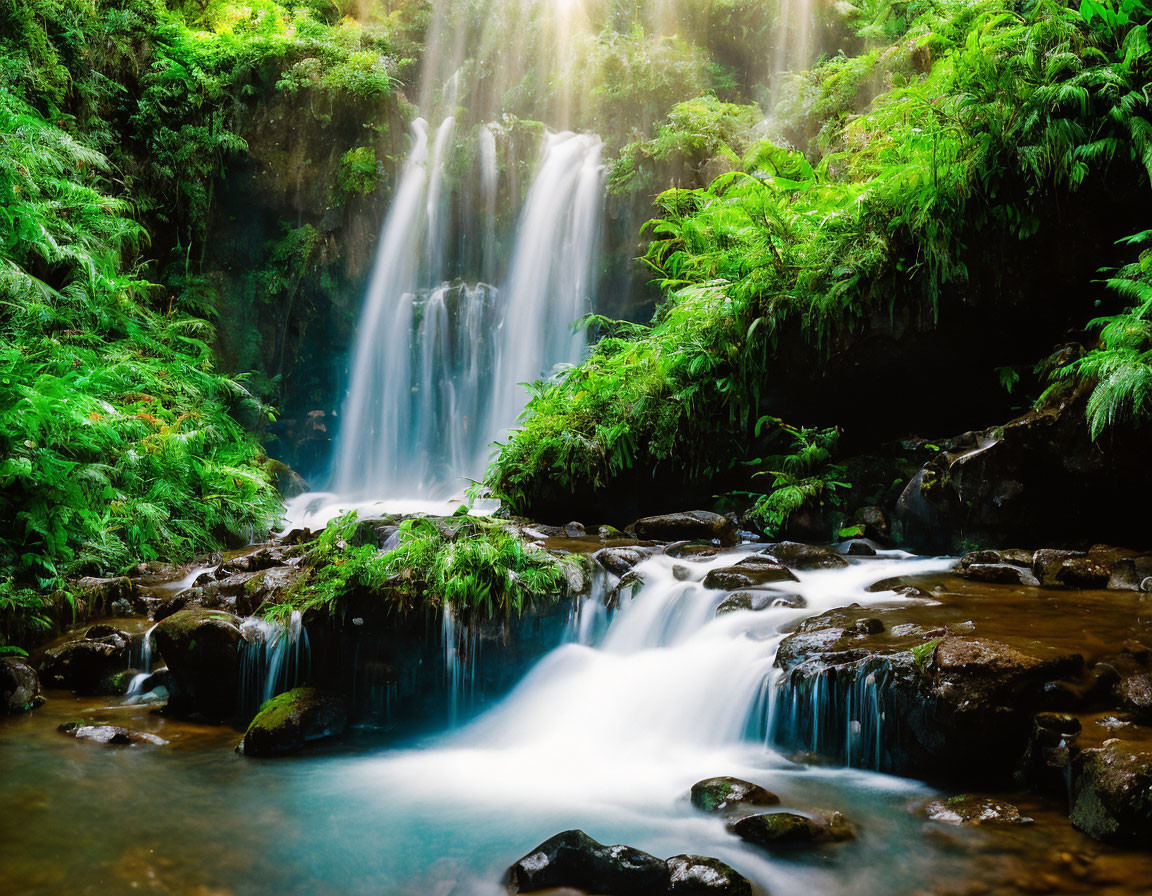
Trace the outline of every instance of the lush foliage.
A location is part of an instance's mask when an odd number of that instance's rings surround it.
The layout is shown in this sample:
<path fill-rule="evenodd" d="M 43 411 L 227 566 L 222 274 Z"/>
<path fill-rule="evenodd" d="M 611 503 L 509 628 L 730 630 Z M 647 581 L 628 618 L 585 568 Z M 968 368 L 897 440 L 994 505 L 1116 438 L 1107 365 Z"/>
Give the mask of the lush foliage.
<path fill-rule="evenodd" d="M 250 102 L 262 96 L 307 103 L 312 116 L 322 120 L 337 93 L 359 99 L 392 96 L 398 74 L 411 64 L 411 47 L 390 37 L 403 29 L 365 29 L 322 2 L 292 10 L 270 0 L 257 0 L 242 8 L 216 1 L 177 11 L 156 0 L 18 0 L 0 7 L 0 565 L 0 635 L 21 639 L 47 624 L 43 593 L 73 575 L 114 572 L 142 559 L 182 557 L 249 537 L 267 527 L 278 507 L 259 444 L 247 429 L 270 415 L 242 378 L 217 372 L 212 319 L 220 297 L 203 264 L 219 186 L 229 159 L 246 152 Z M 263 284 L 265 296 L 281 296 L 289 317 L 302 279 L 317 276 L 326 248 L 306 224 L 269 243 L 268 256 L 284 268 L 284 282 Z M 364 159 L 356 156 L 347 186 L 361 192 L 368 186 Z M 273 363 L 283 364 L 285 324 L 277 328 Z"/>
<path fill-rule="evenodd" d="M 400 522 L 395 548 L 380 551 L 373 540 L 361 544 L 363 525 L 353 512 L 329 524 L 305 559 L 306 575 L 285 602 L 263 608 L 261 612 L 274 618 L 288 616 L 294 611 L 319 610 L 340 616 L 343 602 L 351 595 L 369 595 L 388 611 L 397 613 L 444 603 L 479 620 L 501 618 L 562 595 L 567 580 L 560 560 L 527 544 L 520 535 L 499 522 L 460 514 L 447 519 L 415 518 Z"/>
<path fill-rule="evenodd" d="M 891 42 L 890 52 L 867 46 L 858 65 L 838 59 L 825 64 L 819 103 L 804 104 L 805 130 L 824 134 L 812 160 L 765 142 L 749 148 L 740 171 L 721 176 L 705 189 L 669 191 L 661 197 L 647 257 L 667 298 L 650 327 L 632 327 L 602 340 L 584 365 L 537 387 L 520 432 L 514 434 L 490 470 L 489 485 L 520 511 L 529 509 L 548 488 L 580 492 L 605 487 L 624 475 L 667 472 L 689 480 L 738 464 L 757 449 L 753 424 L 772 378 L 777 340 L 783 329 L 823 346 L 864 319 L 904 308 L 931 316 L 949 285 L 964 283 L 970 271 L 969 245 L 994 233 L 1005 247 L 1036 233 L 1045 201 L 1108 177 L 1147 189 L 1152 168 L 1148 17 L 1137 2 L 1109 18 L 1087 3 L 1083 11 L 1052 0 L 1016 5 L 999 0 L 897 5 L 879 0 L 857 10 L 861 38 Z M 888 52 L 884 67 L 887 87 L 874 97 L 860 85 Z M 852 103 L 863 100 L 867 108 L 848 115 Z"/>
<path fill-rule="evenodd" d="M 1122 423 L 1145 423 L 1152 418 L 1152 250 L 1145 248 L 1137 261 L 1120 269 L 1106 281 L 1107 285 L 1131 305 L 1118 313 L 1093 320 L 1089 327 L 1099 332 L 1099 343 L 1083 357 L 1057 371 L 1059 379 L 1090 384 L 1091 388 L 1087 408 L 1090 432 L 1095 439 L 1107 428 Z M 1124 242 L 1145 244 L 1152 236 L 1152 232 L 1143 232 Z"/>

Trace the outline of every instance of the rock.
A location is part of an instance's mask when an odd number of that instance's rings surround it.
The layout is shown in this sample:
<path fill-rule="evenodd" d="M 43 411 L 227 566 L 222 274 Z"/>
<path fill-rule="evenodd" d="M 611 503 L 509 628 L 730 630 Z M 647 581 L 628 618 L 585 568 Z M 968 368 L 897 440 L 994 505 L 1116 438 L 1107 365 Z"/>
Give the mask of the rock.
<path fill-rule="evenodd" d="M 854 540 L 847 543 L 844 549 L 844 553 L 849 556 L 877 556 L 877 550 L 866 541 Z"/>
<path fill-rule="evenodd" d="M 124 600 L 134 606 L 137 598 L 136 584 L 127 576 L 110 578 L 84 577 L 77 582 L 74 590 L 79 603 L 83 605 L 83 611 L 90 617 L 108 616 L 113 615 L 112 604 Z"/>
<path fill-rule="evenodd" d="M 753 556 L 742 560 L 733 566 L 710 570 L 703 583 L 706 588 L 719 590 L 734 591 L 782 581 L 798 582 L 797 577 L 787 568 L 770 557 L 762 556 Z"/>
<path fill-rule="evenodd" d="M 1078 736 L 1081 730 L 1081 723 L 1074 715 L 1046 712 L 1035 715 L 1029 740 L 1015 777 L 1017 783 L 1035 790 L 1060 795 L 1067 795 L 1067 775 Z"/>
<path fill-rule="evenodd" d="M 113 644 L 120 647 L 128 647 L 131 642 L 131 637 L 127 632 L 107 624 L 97 624 L 88 628 L 83 637 L 85 640 L 98 641 Z"/>
<path fill-rule="evenodd" d="M 815 818 L 789 812 L 780 812 L 745 816 L 728 822 L 728 829 L 742 839 L 759 847 L 771 850 L 788 849 L 853 839 L 855 835 L 854 827 L 838 812 L 819 812 Z"/>
<path fill-rule="evenodd" d="M 690 855 L 680 855 L 669 858 L 666 863 L 669 871 L 669 884 L 667 893 L 671 896 L 752 896 L 752 888 L 749 881 L 725 863 L 717 859 Z"/>
<path fill-rule="evenodd" d="M 275 566 L 259 571 L 244 583 L 240 591 L 236 596 L 236 612 L 243 617 L 254 616 L 262 606 L 280 601 L 292 588 L 303 575 L 303 570 L 293 566 Z"/>
<path fill-rule="evenodd" d="M 569 538 L 578 538 L 583 537 L 587 534 L 584 525 L 577 521 L 571 521 L 563 527 L 565 536 Z"/>
<path fill-rule="evenodd" d="M 706 543 L 685 541 L 680 541 L 665 546 L 663 552 L 667 555 L 679 559 L 705 559 L 717 556 L 720 552 L 718 548 L 710 542 Z"/>
<path fill-rule="evenodd" d="M 41 661 L 40 676 L 45 685 L 72 690 L 87 694 L 101 694 L 108 678 L 127 669 L 129 658 L 128 644 L 130 639 L 127 634 L 107 626 L 93 626 L 88 632 L 97 632 L 97 637 L 90 639 L 86 636 L 47 651 Z M 102 634 L 107 629 L 110 634 Z"/>
<path fill-rule="evenodd" d="M 1129 712 L 1141 722 L 1145 724 L 1152 722 L 1152 672 L 1145 671 L 1130 675 L 1120 681 L 1118 688 L 1119 693 L 1124 709 Z"/>
<path fill-rule="evenodd" d="M 887 542 L 891 533 L 891 526 L 886 513 L 882 508 L 875 506 L 866 506 L 858 509 L 853 516 L 853 521 L 862 527 L 864 536 L 874 541 Z"/>
<path fill-rule="evenodd" d="M 1113 740 L 1098 748 L 1084 750 L 1073 760 L 1070 789 L 1070 816 L 1074 825 L 1096 839 L 1120 844 L 1147 847 L 1152 841 L 1152 752 L 1140 751 L 1119 740 Z"/>
<path fill-rule="evenodd" d="M 772 806 L 780 804 L 779 797 L 759 785 L 733 777 L 716 777 L 699 781 L 691 787 L 690 798 L 692 805 L 705 812 L 724 812 L 748 806 Z"/>
<path fill-rule="evenodd" d="M 40 692 L 39 679 L 34 669 L 19 659 L 9 657 L 0 659 L 0 715 L 13 715 L 23 713 L 38 707 L 45 702 Z"/>
<path fill-rule="evenodd" d="M 1152 576 L 1152 556 L 1146 555 L 1142 556 L 1121 558 L 1112 565 L 1112 570 L 1106 587 L 1111 590 L 1143 591 L 1142 583 Z"/>
<path fill-rule="evenodd" d="M 599 538 L 604 541 L 625 538 L 625 534 L 618 529 L 610 525 L 602 525 L 598 527 L 597 533 Z"/>
<path fill-rule="evenodd" d="M 1025 568 L 1016 565 L 1004 563 L 974 563 L 958 570 L 958 574 L 964 578 L 991 583 L 1017 585 L 1028 587 L 1038 587 L 1040 582 L 1032 572 Z"/>
<path fill-rule="evenodd" d="M 1043 549 L 1035 551 L 1032 570 L 1043 586 L 1051 586 L 1059 584 L 1058 574 L 1064 563 L 1070 559 L 1087 557 L 1083 552 L 1064 550 Z"/>
<path fill-rule="evenodd" d="M 608 547 L 595 552 L 592 556 L 597 561 L 607 570 L 615 575 L 622 577 L 645 558 L 646 554 L 639 549 L 624 547 Z"/>
<path fill-rule="evenodd" d="M 104 725 L 84 725 L 77 723 L 67 723 L 59 726 L 58 730 L 79 739 L 107 745 L 167 745 L 167 741 L 155 735 L 118 726 Z"/>
<path fill-rule="evenodd" d="M 849 564 L 841 555 L 825 547 L 791 542 L 783 542 L 778 544 L 768 546 L 765 551 L 778 562 L 792 570 L 803 571 L 846 568 Z"/>
<path fill-rule="evenodd" d="M 716 541 L 725 546 L 737 544 L 739 538 L 738 527 L 732 520 L 720 514 L 697 510 L 642 518 L 634 524 L 634 530 L 638 538 L 648 541 L 670 542 L 688 540 Z"/>
<path fill-rule="evenodd" d="M 759 611 L 768 608 L 782 607 L 797 608 L 802 608 L 807 605 L 804 596 L 765 589 L 761 590 L 754 589 L 735 592 L 726 597 L 716 610 L 716 616 L 743 610 Z"/>
<path fill-rule="evenodd" d="M 929 820 L 958 825 L 1017 825 L 1033 823 L 1033 819 L 1022 815 L 1017 806 L 985 797 L 968 794 L 963 794 L 947 798 L 930 800 L 921 807 L 922 812 Z"/>
<path fill-rule="evenodd" d="M 1108 566 L 1090 557 L 1071 557 L 1063 561 L 1056 573 L 1056 578 L 1059 583 L 1069 587 L 1089 589 L 1106 587 L 1111 577 L 1111 571 Z"/>
<path fill-rule="evenodd" d="M 239 653 L 241 637 L 240 621 L 235 615 L 199 607 L 192 607 L 178 612 L 164 619 L 155 629 L 156 644 L 169 670 L 170 710 L 181 714 L 196 713 L 216 719 L 229 719 L 236 710 L 239 693 Z"/>
<path fill-rule="evenodd" d="M 342 734 L 347 727 L 349 710 L 348 701 L 342 695 L 307 687 L 293 689 L 266 702 L 250 724 L 237 750 L 247 756 L 272 756 L 299 751 L 312 741 Z"/>
<path fill-rule="evenodd" d="M 862 636 L 877 634 L 884 632 L 885 628 L 883 621 L 874 617 L 870 617 L 862 619 L 856 620 L 852 627 L 853 631 Z"/>
<path fill-rule="evenodd" d="M 960 566 L 963 570 L 973 565 L 1001 564 L 1003 561 L 999 553 L 992 550 L 980 550 L 970 552 L 961 557 L 960 562 Z"/>
<path fill-rule="evenodd" d="M 670 870 L 667 864 L 658 858 L 626 846 L 604 846 L 579 830 L 569 830 L 553 836 L 510 867 L 506 886 L 511 894 L 526 893 L 549 888 L 568 887 L 591 893 L 615 896 L 666 896 L 670 885 Z"/>

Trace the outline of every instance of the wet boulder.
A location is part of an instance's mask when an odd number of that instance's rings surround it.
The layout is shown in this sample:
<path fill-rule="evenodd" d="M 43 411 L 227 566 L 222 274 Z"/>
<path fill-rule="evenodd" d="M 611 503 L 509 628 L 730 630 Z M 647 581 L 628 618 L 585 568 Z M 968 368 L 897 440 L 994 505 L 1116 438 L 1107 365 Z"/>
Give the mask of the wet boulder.
<path fill-rule="evenodd" d="M 1034 574 L 1028 569 L 1014 564 L 999 563 L 973 563 L 969 565 L 960 567 L 957 571 L 960 576 L 967 579 L 997 584 L 1017 585 L 1027 587 L 1037 587 L 1041 584 Z"/>
<path fill-rule="evenodd" d="M 78 605 L 76 609 L 90 617 L 113 616 L 113 603 L 126 602 L 133 607 L 137 606 L 138 596 L 136 585 L 127 575 L 113 578 L 83 577 L 76 584 L 74 590 Z"/>
<path fill-rule="evenodd" d="M 806 606 L 806 599 L 801 595 L 788 593 L 766 589 L 758 590 L 752 589 L 735 592 L 726 597 L 716 610 L 716 616 L 743 610 L 758 611 L 775 607 L 802 608 Z"/>
<path fill-rule="evenodd" d="M 725 776 L 702 780 L 693 785 L 690 792 L 690 800 L 693 806 L 702 811 L 713 813 L 728 812 L 746 807 L 771 806 L 780 804 L 779 797 L 757 784 L 736 778 Z"/>
<path fill-rule="evenodd" d="M 1139 750 L 1120 740 L 1112 740 L 1097 748 L 1085 750 L 1073 759 L 1070 783 L 1070 816 L 1074 825 L 1095 839 L 1127 845 L 1147 847 L 1152 843 L 1152 753 Z"/>
<path fill-rule="evenodd" d="M 526 893 L 551 888 L 568 887 L 592 893 L 620 896 L 666 896 L 670 885 L 670 870 L 665 861 L 627 846 L 604 846 L 579 830 L 569 830 L 553 836 L 510 867 L 507 879 L 507 887 L 510 894 Z"/>
<path fill-rule="evenodd" d="M 711 570 L 704 579 L 704 587 L 711 589 L 732 591 L 750 588 L 783 581 L 794 582 L 799 580 L 789 569 L 771 557 L 764 555 L 755 555 L 743 559 L 732 566 Z"/>
<path fill-rule="evenodd" d="M 787 850 L 849 840 L 855 837 L 855 828 L 840 812 L 815 812 L 812 817 L 790 812 L 779 812 L 744 816 L 730 821 L 727 826 L 730 831 L 745 841 L 767 850 Z"/>
<path fill-rule="evenodd" d="M 695 541 L 715 541 L 722 545 L 733 545 L 739 542 L 739 532 L 736 523 L 723 515 L 707 511 L 696 510 L 648 517 L 636 521 L 634 528 L 637 537 L 644 541 L 672 542 L 684 540 Z"/>
<path fill-rule="evenodd" d="M 647 556 L 647 552 L 631 547 L 607 547 L 594 553 L 593 558 L 610 573 L 622 577 L 643 560 Z"/>
<path fill-rule="evenodd" d="M 665 546 L 663 552 L 667 555 L 679 559 L 692 559 L 701 560 L 715 557 L 721 552 L 712 542 L 678 541 Z"/>
<path fill-rule="evenodd" d="M 347 727 L 349 712 L 348 702 L 342 695 L 314 688 L 306 687 L 292 690 L 278 696 L 267 702 L 251 722 L 237 751 L 249 756 L 265 756 L 280 755 L 301 750 L 310 742 L 342 734 Z"/>
<path fill-rule="evenodd" d="M 1087 589 L 1106 588 L 1111 576 L 1111 570 L 1109 566 L 1089 556 L 1067 558 L 1060 565 L 1056 573 L 1056 579 L 1059 584 L 1069 587 Z"/>
<path fill-rule="evenodd" d="M 1118 686 L 1118 692 L 1124 708 L 1140 721 L 1146 724 L 1152 721 L 1152 672 L 1142 671 L 1128 676 L 1121 680 Z"/>
<path fill-rule="evenodd" d="M 839 553 L 825 547 L 794 542 L 784 542 L 768 546 L 765 551 L 778 562 L 791 570 L 802 571 L 809 571 L 846 568 L 849 564 Z"/>
<path fill-rule="evenodd" d="M 930 820 L 955 825 L 1020 825 L 1033 823 L 1033 819 L 1023 815 L 1017 806 L 984 796 L 962 794 L 956 796 L 928 801 L 920 807 L 920 812 Z"/>
<path fill-rule="evenodd" d="M 67 723 L 59 726 L 58 730 L 78 739 L 97 744 L 126 746 L 141 745 L 167 745 L 167 741 L 155 735 L 118 726 L 106 725 L 85 725 L 78 723 Z"/>
<path fill-rule="evenodd" d="M 47 686 L 67 689 L 87 694 L 104 693 L 109 679 L 128 668 L 130 636 L 110 626 L 99 625 L 91 627 L 83 637 L 46 651 L 39 669 L 41 681 Z"/>
<path fill-rule="evenodd" d="M 1145 586 L 1146 582 L 1152 583 L 1152 555 L 1119 558 L 1111 567 L 1111 573 L 1106 587 L 1111 590 L 1140 591 L 1148 590 Z"/>
<path fill-rule="evenodd" d="M 236 596 L 236 612 L 243 617 L 254 615 L 264 605 L 278 602 L 292 589 L 303 574 L 303 570 L 294 566 L 275 566 L 266 568 L 257 572 L 243 584 Z"/>
<path fill-rule="evenodd" d="M 880 542 L 887 542 L 891 534 L 891 524 L 885 511 L 877 506 L 866 506 L 858 509 L 853 516 L 853 521 L 862 528 L 863 534 L 868 539 Z"/>
<path fill-rule="evenodd" d="M 689 855 L 678 855 L 668 859 L 669 883 L 667 893 L 671 896 L 753 896 L 750 882 L 724 862 L 714 858 Z"/>
<path fill-rule="evenodd" d="M 1064 796 L 1067 790 L 1067 777 L 1072 758 L 1077 751 L 1077 744 L 1082 725 L 1076 716 L 1064 713 L 1044 712 L 1036 715 L 1033 721 L 1032 731 L 1015 777 L 1017 783 L 1037 791 Z"/>
<path fill-rule="evenodd" d="M 843 545 L 843 551 L 845 555 L 858 557 L 863 556 L 877 556 L 877 549 L 867 541 L 859 540 L 853 540 Z"/>
<path fill-rule="evenodd" d="M 231 614 L 201 607 L 191 607 L 179 611 L 163 620 L 155 630 L 156 645 L 169 670 L 169 710 L 181 714 L 199 714 L 215 719 L 229 719 L 236 710 L 239 693 L 241 631 L 239 618 Z"/>
<path fill-rule="evenodd" d="M 41 694 L 38 676 L 33 668 L 21 660 L 9 657 L 0 659 L 0 715 L 13 715 L 27 712 L 43 704 L 44 700 Z"/>
<path fill-rule="evenodd" d="M 625 574 L 613 589 L 604 596 L 604 606 L 611 610 L 618 608 L 623 603 L 628 603 L 644 585 L 644 579 L 640 574 L 634 571 L 630 571 Z"/>
<path fill-rule="evenodd" d="M 1086 553 L 1068 550 L 1042 549 L 1035 552 L 1032 568 L 1034 574 L 1044 586 L 1054 586 L 1060 584 L 1059 574 L 1067 560 L 1087 558 Z"/>

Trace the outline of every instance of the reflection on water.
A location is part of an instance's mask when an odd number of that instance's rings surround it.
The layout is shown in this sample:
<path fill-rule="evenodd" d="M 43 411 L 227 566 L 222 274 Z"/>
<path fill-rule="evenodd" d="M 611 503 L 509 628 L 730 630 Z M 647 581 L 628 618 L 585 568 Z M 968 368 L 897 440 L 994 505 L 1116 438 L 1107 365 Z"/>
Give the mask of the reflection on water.
<path fill-rule="evenodd" d="M 0 891 L 18 893 L 318 894 L 498 893 L 503 868 L 539 842 L 562 828 L 581 827 L 601 842 L 625 842 L 661 856 L 687 852 L 721 857 L 770 892 L 825 894 L 1139 893 L 1152 872 L 1152 860 L 1097 845 L 1072 830 L 1056 805 L 1016 800 L 1038 823 L 1028 827 L 962 829 L 925 821 L 907 809 L 931 793 L 922 785 L 864 772 L 796 766 L 743 736 L 781 635 L 800 616 L 856 601 L 897 607 L 889 612 L 942 614 L 972 619 L 988 592 L 940 596 L 940 606 L 913 610 L 892 595 L 867 593 L 867 585 L 892 575 L 929 572 L 942 564 L 897 557 L 856 562 L 849 570 L 804 574 L 786 590 L 804 595 L 809 608 L 712 615 L 722 595 L 699 585 L 707 570 L 730 559 L 689 563 L 661 556 L 644 564 L 646 584 L 595 645 L 569 644 L 547 656 L 509 697 L 460 731 L 419 743 L 383 745 L 371 731 L 288 760 L 253 761 L 232 752 L 240 732 L 167 719 L 142 706 L 57 693 L 34 715 L 0 721 Z M 721 774 L 745 776 L 780 794 L 785 807 L 840 809 L 859 826 L 860 840 L 788 858 L 772 858 L 728 836 L 719 820 L 692 811 L 684 796 L 695 779 Z M 155 733 L 172 742 L 168 747 L 103 747 L 58 734 L 57 724 L 76 719 L 105 721 Z"/>

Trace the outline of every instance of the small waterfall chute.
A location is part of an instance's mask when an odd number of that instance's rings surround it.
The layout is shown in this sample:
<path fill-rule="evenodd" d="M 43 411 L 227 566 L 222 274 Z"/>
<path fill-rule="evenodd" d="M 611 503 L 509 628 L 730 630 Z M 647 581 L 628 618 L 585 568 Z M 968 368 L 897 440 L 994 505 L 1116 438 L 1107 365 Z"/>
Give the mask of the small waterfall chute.
<path fill-rule="evenodd" d="M 286 625 L 255 617 L 246 618 L 241 625 L 240 676 L 240 706 L 243 714 L 251 716 L 266 702 L 276 696 L 307 682 L 311 672 L 311 654 L 308 636 L 299 611 L 294 611 Z"/>

